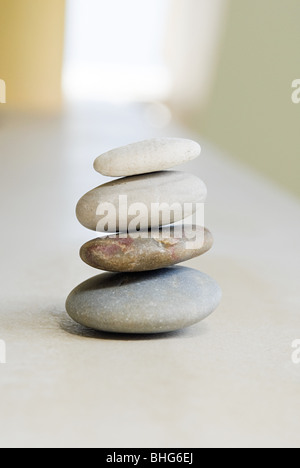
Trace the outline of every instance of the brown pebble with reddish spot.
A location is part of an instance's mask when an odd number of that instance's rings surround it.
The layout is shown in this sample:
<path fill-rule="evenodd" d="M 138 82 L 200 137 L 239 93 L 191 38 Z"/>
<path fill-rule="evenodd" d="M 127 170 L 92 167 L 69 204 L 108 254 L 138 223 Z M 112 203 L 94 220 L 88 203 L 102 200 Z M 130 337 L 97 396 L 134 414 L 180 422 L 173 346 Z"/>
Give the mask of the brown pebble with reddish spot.
<path fill-rule="evenodd" d="M 135 233 L 134 237 L 127 234 L 130 237 L 122 238 L 121 234 L 105 237 L 95 239 L 83 245 L 80 252 L 80 256 L 83 261 L 92 267 L 100 270 L 112 272 L 138 272 L 155 270 L 172 266 L 199 256 L 210 250 L 213 244 L 213 237 L 209 230 L 203 228 L 198 226 L 185 226 L 181 227 L 172 227 L 166 235 L 166 228 L 150 233 Z"/>

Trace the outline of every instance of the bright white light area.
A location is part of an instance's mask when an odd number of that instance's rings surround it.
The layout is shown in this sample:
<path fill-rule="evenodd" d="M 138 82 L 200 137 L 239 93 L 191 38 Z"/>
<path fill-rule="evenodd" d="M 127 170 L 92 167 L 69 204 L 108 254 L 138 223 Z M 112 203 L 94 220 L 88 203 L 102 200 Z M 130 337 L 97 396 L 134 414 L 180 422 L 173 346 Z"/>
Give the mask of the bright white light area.
<path fill-rule="evenodd" d="M 170 80 L 168 71 L 164 61 L 164 50 L 167 21 L 170 0 L 67 0 L 66 38 L 63 83 L 66 98 L 72 100 L 130 101 L 147 100 L 159 100 L 167 97 L 170 90 Z"/>

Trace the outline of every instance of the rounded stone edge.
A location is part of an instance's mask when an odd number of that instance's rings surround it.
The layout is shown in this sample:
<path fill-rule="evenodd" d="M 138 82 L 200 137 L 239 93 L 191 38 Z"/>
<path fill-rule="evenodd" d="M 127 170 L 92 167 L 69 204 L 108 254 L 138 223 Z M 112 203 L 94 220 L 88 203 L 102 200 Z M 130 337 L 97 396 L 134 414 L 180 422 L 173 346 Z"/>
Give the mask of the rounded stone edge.
<path fill-rule="evenodd" d="M 197 142 L 193 140 L 186 138 L 175 138 L 170 137 L 166 138 L 152 139 L 144 140 L 114 148 L 100 155 L 94 160 L 93 167 L 96 172 L 104 176 L 109 177 L 128 177 L 136 175 L 140 175 L 159 171 L 171 169 L 194 160 L 198 158 L 202 154 L 202 149 L 201 145 Z M 177 141 L 186 142 L 193 146 L 193 151 L 188 152 L 185 154 L 189 154 L 185 161 L 170 165 L 171 164 L 163 164 L 163 160 L 162 163 L 161 168 L 154 170 L 154 169 L 143 172 L 137 171 L 125 171 L 119 170 L 114 172 L 109 169 L 105 167 L 107 165 L 102 163 L 108 160 L 111 155 L 119 150 L 122 151 L 127 148 L 148 143 L 150 143 L 157 140 L 159 142 L 172 141 L 176 142 Z"/>
<path fill-rule="evenodd" d="M 167 177 L 184 176 L 190 176 L 195 182 L 197 179 L 199 194 L 198 193 L 199 198 L 191 202 L 195 205 L 192 212 L 184 217 L 176 217 L 176 219 L 171 219 L 171 223 L 183 221 L 192 214 L 193 214 L 197 211 L 196 204 L 200 203 L 204 204 L 206 202 L 208 191 L 206 184 L 201 178 L 188 172 L 180 171 L 167 171 L 165 170 L 154 173 L 138 174 L 132 176 L 122 177 L 105 183 L 93 188 L 87 192 L 78 200 L 75 212 L 78 222 L 87 229 L 96 232 L 100 232 L 97 228 L 96 212 L 97 210 L 97 203 L 93 202 L 93 197 L 97 191 L 114 188 L 119 185 L 120 193 L 122 189 L 123 184 L 128 184 L 131 182 L 139 182 L 144 177 L 159 177 L 163 176 Z M 92 212 L 88 222 L 84 221 L 87 212 Z M 117 227 L 116 225 L 117 232 L 121 232 L 124 228 L 117 223 Z M 158 225 L 153 225 L 152 228 L 164 227 L 160 224 Z M 116 230 L 109 230 L 107 234 L 113 234 Z"/>

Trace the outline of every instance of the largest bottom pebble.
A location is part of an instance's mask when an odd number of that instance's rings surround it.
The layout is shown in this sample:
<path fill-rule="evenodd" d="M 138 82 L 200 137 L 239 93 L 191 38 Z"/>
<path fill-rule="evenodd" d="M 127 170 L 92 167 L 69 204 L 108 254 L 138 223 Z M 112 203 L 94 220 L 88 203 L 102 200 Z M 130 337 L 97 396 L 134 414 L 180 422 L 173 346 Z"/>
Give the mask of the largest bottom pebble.
<path fill-rule="evenodd" d="M 215 281 L 207 275 L 194 269 L 183 267 L 172 267 L 165 269 L 141 273 L 105 273 L 94 277 L 86 281 L 74 289 L 67 299 L 66 306 L 67 311 L 71 318 L 81 325 L 101 331 L 117 333 L 140 334 L 151 334 L 175 331 L 192 325 L 206 318 L 217 308 L 221 300 L 221 289 Z"/>

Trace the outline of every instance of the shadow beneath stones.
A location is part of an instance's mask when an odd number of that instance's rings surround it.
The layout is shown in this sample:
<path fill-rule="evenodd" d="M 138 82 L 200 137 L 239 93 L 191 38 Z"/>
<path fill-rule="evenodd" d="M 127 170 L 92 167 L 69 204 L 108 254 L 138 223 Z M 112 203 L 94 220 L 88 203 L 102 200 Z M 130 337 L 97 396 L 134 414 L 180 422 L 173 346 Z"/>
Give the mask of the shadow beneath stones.
<path fill-rule="evenodd" d="M 182 330 L 171 332 L 156 334 L 121 334 L 105 332 L 102 332 L 87 328 L 76 323 L 66 316 L 60 318 L 58 322 L 60 329 L 69 334 L 85 338 L 89 338 L 101 340 L 120 341 L 147 341 L 180 338 L 187 338 L 198 337 L 206 333 L 206 325 L 202 323 Z"/>

